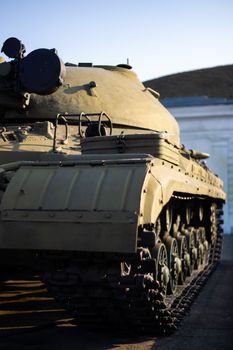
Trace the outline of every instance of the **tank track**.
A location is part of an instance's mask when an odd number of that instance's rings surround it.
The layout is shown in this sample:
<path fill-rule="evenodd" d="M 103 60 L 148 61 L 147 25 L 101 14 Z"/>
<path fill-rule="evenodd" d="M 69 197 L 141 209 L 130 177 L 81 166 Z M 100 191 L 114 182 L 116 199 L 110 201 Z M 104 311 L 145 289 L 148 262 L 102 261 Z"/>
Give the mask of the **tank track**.
<path fill-rule="evenodd" d="M 191 276 L 187 277 L 182 285 L 178 285 L 176 291 L 170 295 L 165 295 L 159 282 L 150 274 L 151 259 L 146 254 L 147 250 L 143 248 L 138 249 L 137 257 L 115 255 L 114 259 L 109 256 L 96 254 L 92 255 L 71 253 L 66 253 L 66 261 L 63 267 L 55 271 L 46 273 L 43 279 L 49 291 L 77 320 L 78 324 L 87 326 L 89 328 L 104 328 L 119 329 L 123 331 L 129 331 L 155 335 L 168 334 L 176 330 L 183 318 L 189 310 L 200 290 L 216 267 L 220 259 L 222 246 L 223 231 L 221 226 L 223 222 L 221 218 L 222 210 L 217 208 L 210 218 L 211 243 L 208 249 L 208 260 L 207 264 L 201 264 L 193 270 Z M 119 265 L 123 260 L 127 266 L 131 266 L 131 273 L 123 274 L 118 271 Z M 193 230 L 193 226 L 186 229 Z M 144 269 L 148 271 L 143 273 Z"/>

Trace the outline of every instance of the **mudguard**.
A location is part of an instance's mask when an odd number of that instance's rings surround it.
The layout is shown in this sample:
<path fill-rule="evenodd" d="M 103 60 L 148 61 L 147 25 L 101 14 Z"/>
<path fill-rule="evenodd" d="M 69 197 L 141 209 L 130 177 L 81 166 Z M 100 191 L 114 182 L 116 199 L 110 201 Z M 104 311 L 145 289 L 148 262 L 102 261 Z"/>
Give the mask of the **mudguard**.
<path fill-rule="evenodd" d="M 69 162 L 37 162 L 22 166 L 16 171 L 3 196 L 1 203 L 0 248 L 23 249 L 42 249 L 132 253 L 136 251 L 138 227 L 155 222 L 162 209 L 176 191 L 192 194 L 196 194 L 223 199 L 225 195 L 221 188 L 202 179 L 193 179 L 179 167 L 148 155 L 137 156 L 128 154 L 127 156 L 117 155 L 97 157 L 93 160 L 81 155 L 80 160 Z"/>

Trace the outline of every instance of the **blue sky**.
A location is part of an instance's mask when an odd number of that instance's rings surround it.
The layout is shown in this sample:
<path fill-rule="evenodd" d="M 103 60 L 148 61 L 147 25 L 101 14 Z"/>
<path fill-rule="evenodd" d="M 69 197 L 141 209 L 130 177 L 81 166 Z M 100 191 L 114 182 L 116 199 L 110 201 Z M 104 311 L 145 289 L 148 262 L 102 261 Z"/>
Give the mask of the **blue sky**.
<path fill-rule="evenodd" d="M 11 0 L 9 1 L 1 1 L 0 21 L 1 25 L 0 38 L 0 48 L 7 38 L 13 36 L 18 37 L 25 45 L 28 53 L 33 50 L 41 47 L 56 48 L 64 62 L 93 62 L 93 64 L 108 64 L 113 65 L 127 62 L 127 57 L 141 80 L 151 79 L 156 77 L 189 70 L 233 63 L 233 0 L 121 0 L 43 0 L 39 1 L 31 0 Z"/>

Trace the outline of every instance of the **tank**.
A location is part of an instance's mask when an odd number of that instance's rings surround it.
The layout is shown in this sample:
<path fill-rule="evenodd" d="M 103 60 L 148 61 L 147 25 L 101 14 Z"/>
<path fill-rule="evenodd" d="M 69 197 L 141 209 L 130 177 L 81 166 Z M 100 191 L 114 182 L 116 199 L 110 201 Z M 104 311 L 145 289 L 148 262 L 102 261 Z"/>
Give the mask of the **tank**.
<path fill-rule="evenodd" d="M 10 38 L 3 43 L 2 51 L 10 60 L 0 59 L 0 116 L 1 120 L 0 143 L 0 247 L 1 271 L 10 268 L 33 268 L 40 273 L 50 293 L 77 319 L 78 323 L 88 326 L 105 326 L 153 334 L 166 334 L 176 329 L 200 289 L 217 265 L 221 255 L 223 205 L 226 200 L 222 180 L 207 167 L 205 160 L 209 155 L 199 151 L 186 149 L 180 142 L 179 126 L 175 119 L 159 102 L 159 93 L 149 88 L 145 88 L 129 65 L 121 64 L 117 66 L 95 66 L 91 63 L 69 64 L 64 65 L 54 49 L 37 49 L 26 55 L 25 46 L 17 38 Z"/>

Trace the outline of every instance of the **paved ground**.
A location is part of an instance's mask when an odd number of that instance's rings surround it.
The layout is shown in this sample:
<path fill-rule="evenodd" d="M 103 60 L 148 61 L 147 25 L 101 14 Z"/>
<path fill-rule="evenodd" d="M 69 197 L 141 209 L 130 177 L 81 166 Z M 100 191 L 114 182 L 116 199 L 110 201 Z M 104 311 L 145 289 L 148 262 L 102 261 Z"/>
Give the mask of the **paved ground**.
<path fill-rule="evenodd" d="M 36 277 L 30 278 L 26 276 L 10 276 L 0 283 L 0 350 L 7 350 L 30 349 L 35 350 L 71 350 L 76 349 L 105 350 L 109 349 L 126 350 L 189 350 L 201 348 L 205 350 L 231 350 L 233 346 L 233 235 L 225 237 L 223 259 L 218 269 L 212 276 L 194 304 L 190 313 L 184 320 L 181 328 L 172 336 L 159 339 L 134 336 L 130 336 L 83 331 L 69 319 L 69 315 L 56 304 L 53 299 L 49 297 L 44 287 Z"/>

